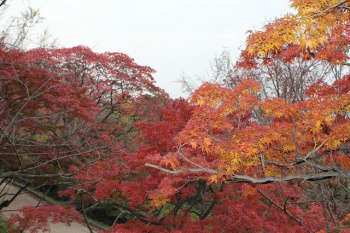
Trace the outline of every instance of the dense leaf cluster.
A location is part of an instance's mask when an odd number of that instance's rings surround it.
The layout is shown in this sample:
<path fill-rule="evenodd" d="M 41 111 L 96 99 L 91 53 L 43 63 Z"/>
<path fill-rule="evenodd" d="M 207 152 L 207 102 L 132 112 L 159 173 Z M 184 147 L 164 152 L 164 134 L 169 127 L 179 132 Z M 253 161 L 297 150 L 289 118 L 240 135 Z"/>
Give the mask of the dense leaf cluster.
<path fill-rule="evenodd" d="M 68 206 L 55 205 L 23 208 L 20 215 L 14 215 L 8 222 L 13 225 L 12 230 L 47 230 L 49 222 L 63 222 L 67 224 L 84 219 L 92 232 L 86 217 L 92 213 L 108 218 L 109 232 L 347 232 L 350 226 L 350 120 L 350 75 L 346 71 L 348 56 L 350 4 L 348 0 L 293 1 L 292 5 L 297 11 L 266 25 L 262 31 L 251 32 L 247 39 L 247 45 L 234 69 L 230 69 L 222 83 L 205 83 L 194 92 L 189 100 L 169 98 L 167 94 L 156 86 L 152 77 L 153 69 L 136 64 L 128 55 L 120 53 L 96 53 L 82 46 L 72 48 L 20 50 L 0 45 L 0 174 L 2 189 L 0 195 L 6 194 L 6 186 L 15 180 L 25 184 L 11 199 L 0 200 L 0 211 L 8 206 L 29 183 L 46 187 L 60 187 L 57 195 L 68 201 Z"/>

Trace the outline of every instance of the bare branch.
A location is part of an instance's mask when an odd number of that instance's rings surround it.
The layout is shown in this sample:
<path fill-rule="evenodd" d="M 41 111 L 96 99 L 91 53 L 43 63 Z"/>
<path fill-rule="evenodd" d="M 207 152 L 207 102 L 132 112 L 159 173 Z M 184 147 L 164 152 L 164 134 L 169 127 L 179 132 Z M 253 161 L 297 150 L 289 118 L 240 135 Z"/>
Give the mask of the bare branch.
<path fill-rule="evenodd" d="M 212 169 L 200 168 L 192 168 L 177 170 L 171 170 L 163 168 L 159 166 L 147 163 L 146 162 L 145 166 L 154 168 L 167 173 L 172 174 L 177 174 L 189 172 L 195 173 L 202 172 L 217 174 L 217 171 Z"/>
<path fill-rule="evenodd" d="M 348 1 L 349 0 L 343 0 L 338 3 L 333 5 L 328 6 L 325 10 L 324 10 L 318 13 L 311 16 L 311 18 L 315 18 L 320 16 L 326 13 L 330 10 L 340 6 Z"/>
<path fill-rule="evenodd" d="M 319 180 L 328 179 L 335 177 L 350 178 L 350 171 L 328 171 L 326 172 L 315 173 L 307 174 L 299 174 L 282 177 L 266 177 L 256 178 L 246 175 L 236 174 L 231 177 L 233 178 L 227 179 L 227 183 L 252 183 L 261 184 L 275 182 L 280 182 L 298 179 L 306 180 L 311 181 Z M 176 170 L 171 170 L 152 164 L 146 163 L 145 166 L 154 168 L 167 173 L 172 174 L 177 174 L 191 172 L 191 173 L 198 172 L 202 172 L 216 174 L 219 172 L 213 169 L 201 168 L 191 168 Z"/>
<path fill-rule="evenodd" d="M 327 171 L 329 172 L 325 172 L 306 174 L 299 174 L 282 177 L 272 177 L 256 178 L 246 175 L 242 175 L 236 174 L 229 180 L 226 182 L 235 183 L 239 182 L 246 183 L 252 183 L 261 184 L 275 182 L 280 182 L 298 179 L 306 180 L 310 181 L 328 179 L 335 177 L 337 177 L 350 178 L 350 172 L 348 171 L 339 172 L 331 171 Z"/>
<path fill-rule="evenodd" d="M 279 209 L 285 212 L 287 215 L 288 216 L 296 222 L 301 226 L 305 228 L 308 232 L 312 232 L 302 223 L 302 221 L 296 217 L 287 210 L 286 209 L 285 207 L 286 206 L 282 207 L 279 205 L 264 193 L 260 188 L 260 187 L 257 189 L 260 194 L 268 200 L 268 201 Z"/>
<path fill-rule="evenodd" d="M 2 0 L 0 3 L 0 7 L 4 5 L 5 4 L 7 0 Z"/>

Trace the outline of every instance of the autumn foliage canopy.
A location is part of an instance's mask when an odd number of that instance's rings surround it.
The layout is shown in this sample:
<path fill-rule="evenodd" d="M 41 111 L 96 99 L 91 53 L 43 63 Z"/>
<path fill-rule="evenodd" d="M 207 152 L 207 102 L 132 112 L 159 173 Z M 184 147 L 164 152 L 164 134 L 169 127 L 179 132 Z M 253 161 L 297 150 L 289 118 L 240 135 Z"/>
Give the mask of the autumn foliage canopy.
<path fill-rule="evenodd" d="M 56 206 L 23 209 L 22 214 L 13 216 L 9 222 L 17 230 L 46 229 L 47 217 L 70 224 L 102 209 L 111 221 L 107 232 L 350 232 L 350 74 L 347 67 L 350 37 L 350 1 L 344 0 L 301 1 L 295 0 L 290 2 L 295 12 L 265 25 L 263 30 L 250 32 L 244 49 L 235 67 L 237 73 L 227 75 L 224 85 L 205 83 L 193 93 L 189 100 L 171 98 L 154 84 L 151 68 L 138 65 L 127 55 L 119 53 L 95 53 L 85 47 L 54 49 L 14 50 L 2 45 L 0 52 L 0 144 L 0 176 L 4 184 L 14 179 L 20 182 L 40 185 L 69 183 L 57 194 L 76 208 Z"/>

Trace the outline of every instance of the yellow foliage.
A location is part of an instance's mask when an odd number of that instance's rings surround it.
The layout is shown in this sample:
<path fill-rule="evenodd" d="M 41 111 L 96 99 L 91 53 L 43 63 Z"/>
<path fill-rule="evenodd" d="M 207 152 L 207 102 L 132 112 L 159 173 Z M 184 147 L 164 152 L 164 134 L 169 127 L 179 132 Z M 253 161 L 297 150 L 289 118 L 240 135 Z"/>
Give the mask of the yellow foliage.
<path fill-rule="evenodd" d="M 210 183 L 218 183 L 218 176 L 216 175 L 212 175 L 211 177 L 210 175 L 209 182 Z"/>
<path fill-rule="evenodd" d="M 293 144 L 286 144 L 287 145 L 284 145 L 282 150 L 284 151 L 282 152 L 291 152 L 296 150 L 296 146 Z"/>
<path fill-rule="evenodd" d="M 336 28 L 343 23 L 349 22 L 350 15 L 349 11 L 344 11 L 341 9 L 350 7 L 350 1 L 328 0 L 312 0 L 308 1 L 300 0 L 291 0 L 291 6 L 296 9 L 296 14 L 288 14 L 272 23 L 265 25 L 264 30 L 251 33 L 247 39 L 247 46 L 246 50 L 250 55 L 266 57 L 272 52 L 276 51 L 288 44 L 296 44 L 305 49 L 315 49 L 320 44 L 324 43 L 331 28 Z"/>
<path fill-rule="evenodd" d="M 312 132 L 316 133 L 321 131 L 322 129 L 322 122 L 319 120 L 317 120 L 313 128 L 312 127 Z"/>
<path fill-rule="evenodd" d="M 269 137 L 264 137 L 266 136 L 262 137 L 261 136 L 260 140 L 262 143 L 268 146 L 270 146 L 272 143 L 272 139 Z"/>
<path fill-rule="evenodd" d="M 205 137 L 203 141 L 204 141 L 205 146 L 207 147 L 211 145 L 211 139 L 209 137 Z"/>
<path fill-rule="evenodd" d="M 35 138 L 36 141 L 41 143 L 45 142 L 50 138 L 49 135 L 45 134 L 36 134 L 34 138 Z"/>
<path fill-rule="evenodd" d="M 193 140 L 188 143 L 190 144 L 192 148 L 196 149 L 197 148 L 197 144 L 196 141 Z"/>
<path fill-rule="evenodd" d="M 266 166 L 265 169 L 265 173 L 266 177 L 282 177 L 282 175 L 276 170 L 274 165 L 268 165 L 270 166 Z"/>
<path fill-rule="evenodd" d="M 161 194 L 157 194 L 153 196 L 152 195 L 151 206 L 158 207 L 164 205 L 169 202 L 170 199 L 167 197 Z"/>
<path fill-rule="evenodd" d="M 197 102 L 197 103 L 199 106 L 203 106 L 205 103 L 206 102 L 202 99 L 199 99 Z"/>
<path fill-rule="evenodd" d="M 325 147 L 330 150 L 334 150 L 338 148 L 340 146 L 341 142 L 341 140 L 339 139 L 332 139 L 334 140 L 329 140 L 325 143 Z"/>

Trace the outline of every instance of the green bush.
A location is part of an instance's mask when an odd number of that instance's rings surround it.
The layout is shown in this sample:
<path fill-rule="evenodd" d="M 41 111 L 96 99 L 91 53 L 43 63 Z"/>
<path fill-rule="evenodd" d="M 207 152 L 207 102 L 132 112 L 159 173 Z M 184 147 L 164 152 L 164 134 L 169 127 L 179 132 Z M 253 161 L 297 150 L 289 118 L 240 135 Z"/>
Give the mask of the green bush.
<path fill-rule="evenodd" d="M 9 231 L 7 227 L 6 226 L 6 220 L 4 220 L 0 215 L 0 233 L 8 233 Z"/>

